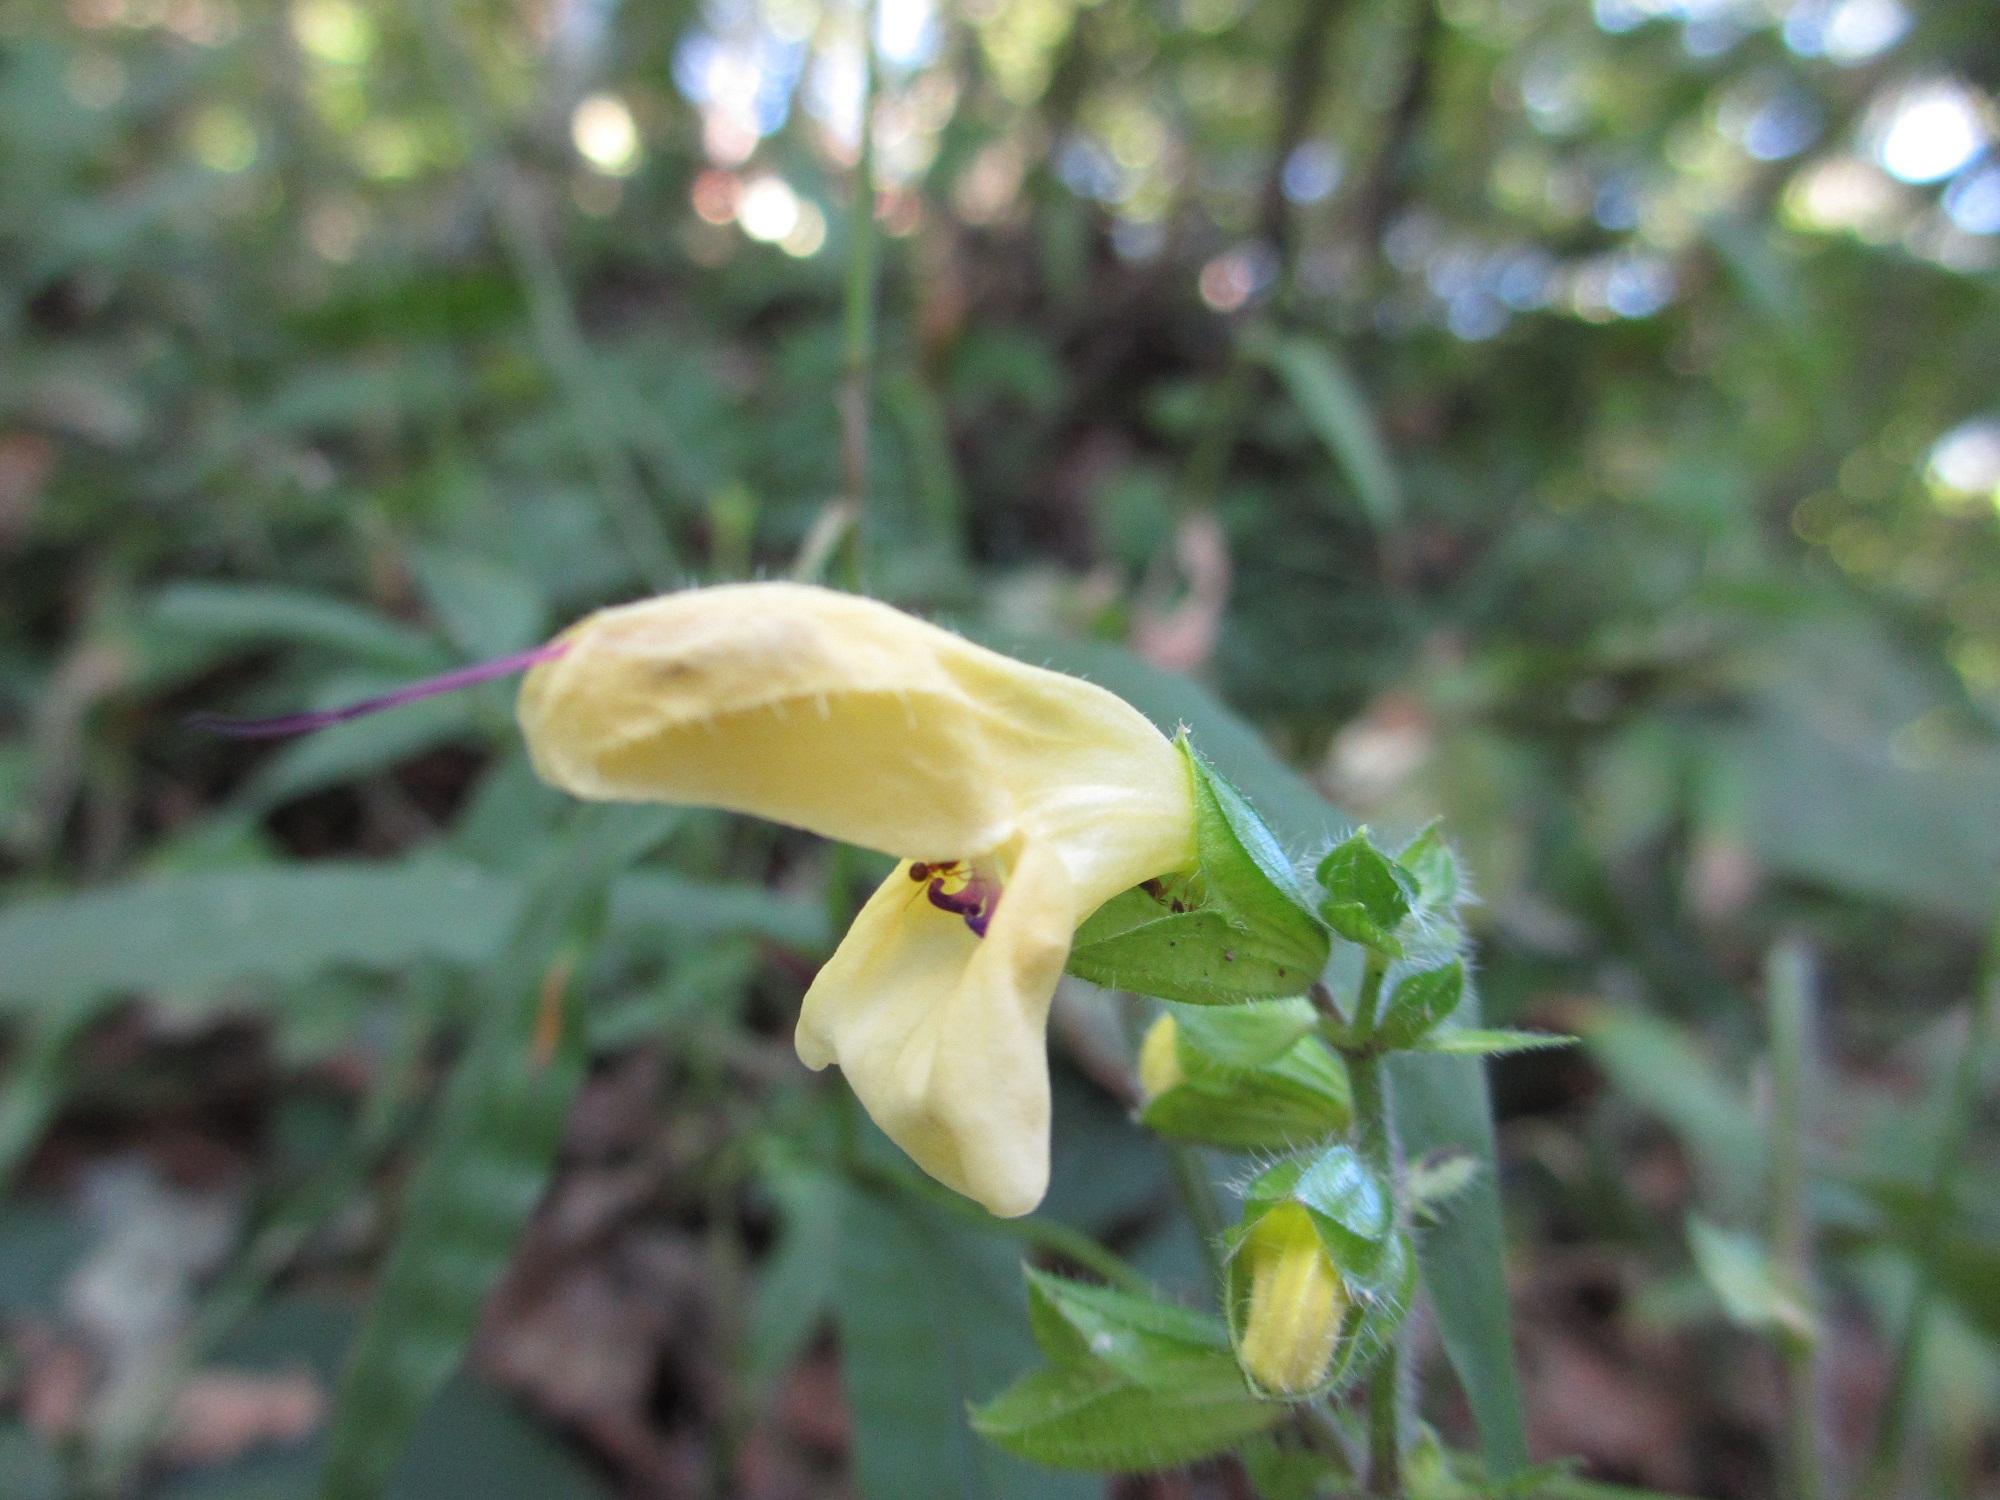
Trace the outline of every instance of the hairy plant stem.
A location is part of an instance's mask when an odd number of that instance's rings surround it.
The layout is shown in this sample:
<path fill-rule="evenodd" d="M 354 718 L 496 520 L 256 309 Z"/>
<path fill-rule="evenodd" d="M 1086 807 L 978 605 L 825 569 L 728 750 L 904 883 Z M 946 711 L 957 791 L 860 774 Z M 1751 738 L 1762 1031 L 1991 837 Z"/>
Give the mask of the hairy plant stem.
<path fill-rule="evenodd" d="M 1328 1039 L 1344 1056 L 1352 1093 L 1357 1151 L 1390 1191 L 1400 1196 L 1394 1133 L 1389 1115 L 1382 1053 L 1371 1043 L 1387 964 L 1385 955 L 1369 952 L 1351 1023 L 1343 1021 L 1325 986 L 1315 986 L 1311 997 L 1323 1016 Z M 1368 1415 L 1367 1493 L 1376 1496 L 1397 1496 L 1403 1493 L 1401 1409 L 1401 1332 L 1393 1337 L 1369 1373 L 1366 1388 Z M 1398 1201 L 1395 1220 L 1400 1224 L 1404 1214 Z"/>
<path fill-rule="evenodd" d="M 1888 1391 L 1868 1464 L 1855 1489 L 1854 1500 L 1882 1500 L 1894 1490 L 1902 1472 L 1908 1444 L 1917 1375 L 1923 1357 L 1926 1335 L 1980 1094 L 1985 1061 L 2000 1023 L 2000 914 L 1996 916 L 1988 941 L 1963 1047 L 1956 1064 L 1923 1209 L 1914 1281 L 1899 1338 Z"/>
<path fill-rule="evenodd" d="M 874 113 L 877 73 L 874 56 L 875 0 L 862 5 L 860 116 L 843 308 L 844 359 L 842 384 L 838 399 L 842 441 L 842 504 L 849 520 L 841 553 L 840 582 L 858 590 L 866 586 L 866 503 L 870 480 L 872 407 L 876 329 L 878 239 L 875 220 Z"/>
<path fill-rule="evenodd" d="M 1811 955 L 1800 940 L 1784 939 L 1771 949 L 1766 974 L 1772 1065 L 1771 1168 L 1771 1238 L 1777 1265 L 1807 1309 L 1813 1305 L 1813 1236 L 1806 1196 L 1806 1104 L 1811 1070 L 1813 987 Z M 1824 1490 L 1820 1458 L 1816 1337 L 1812 1329 L 1780 1329 L 1777 1340 L 1786 1371 L 1786 1462 L 1791 1500 L 1819 1500 Z"/>
<path fill-rule="evenodd" d="M 1394 1496 L 1402 1493 L 1400 1410 L 1401 1333 L 1392 1338 L 1371 1370 L 1367 1381 L 1368 1429 L 1367 1493 L 1378 1496 Z M 1357 1147 L 1384 1183 L 1395 1184 L 1394 1143 L 1387 1108 L 1381 1055 L 1363 1050 L 1349 1055 L 1347 1062 L 1355 1113 Z M 1379 990 L 1380 974 L 1371 963 L 1374 985 Z"/>

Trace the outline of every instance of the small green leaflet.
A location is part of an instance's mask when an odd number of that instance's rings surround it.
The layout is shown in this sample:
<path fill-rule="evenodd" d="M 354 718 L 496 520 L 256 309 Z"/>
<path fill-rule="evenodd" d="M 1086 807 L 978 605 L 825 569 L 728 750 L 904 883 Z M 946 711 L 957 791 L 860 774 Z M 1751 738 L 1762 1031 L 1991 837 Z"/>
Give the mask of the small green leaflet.
<path fill-rule="evenodd" d="M 1417 884 L 1419 905 L 1430 911 L 1444 910 L 1461 903 L 1462 890 L 1456 857 L 1444 838 L 1441 821 L 1432 823 L 1398 854 L 1396 862 L 1413 876 Z"/>
<path fill-rule="evenodd" d="M 1462 962 L 1455 961 L 1441 968 L 1409 975 L 1398 982 L 1375 1033 L 1386 1048 L 1406 1048 L 1412 1046 L 1456 1010 L 1464 989 L 1464 968 Z"/>
<path fill-rule="evenodd" d="M 1394 931 L 1410 912 L 1419 887 L 1416 876 L 1375 849 L 1365 826 L 1329 852 L 1319 864 L 1316 874 L 1325 892 L 1319 912 L 1342 937 L 1393 957 L 1403 952 Z"/>

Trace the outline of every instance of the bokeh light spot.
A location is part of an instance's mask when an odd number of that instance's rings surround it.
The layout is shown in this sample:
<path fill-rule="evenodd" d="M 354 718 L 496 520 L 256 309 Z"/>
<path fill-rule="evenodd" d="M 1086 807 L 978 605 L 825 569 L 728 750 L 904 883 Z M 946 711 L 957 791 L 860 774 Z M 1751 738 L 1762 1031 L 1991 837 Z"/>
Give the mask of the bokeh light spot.
<path fill-rule="evenodd" d="M 1875 123 L 1875 155 L 1883 168 L 1903 182 L 1919 184 L 1939 181 L 1959 171 L 1981 151 L 1990 135 L 1981 97 L 1957 81 L 1943 81 L 1911 87 L 1890 103 L 1886 116 Z"/>
<path fill-rule="evenodd" d="M 612 93 L 600 93 L 581 100 L 571 116 L 571 138 L 578 152 L 592 169 L 609 176 L 629 176 L 639 168 L 643 153 L 638 127 L 629 107 L 623 99 Z"/>
<path fill-rule="evenodd" d="M 817 205 L 801 198 L 798 202 L 796 219 L 790 230 L 778 240 L 779 247 L 787 254 L 796 258 L 807 258 L 815 254 L 824 246 L 827 236 L 827 223 L 824 215 Z"/>
<path fill-rule="evenodd" d="M 1246 305 L 1267 279 L 1264 260 L 1252 247 L 1242 247 L 1216 256 L 1206 263 L 1199 274 L 1198 289 L 1203 302 L 1214 311 L 1226 313 L 1237 311 Z"/>
<path fill-rule="evenodd" d="M 1943 206 L 1952 223 L 1964 232 L 1981 235 L 2000 234 L 2000 166 L 1985 165 L 1963 174 L 1953 181 L 1943 197 Z"/>
<path fill-rule="evenodd" d="M 751 239 L 766 243 L 778 243 L 792 233 L 801 218 L 801 204 L 793 190 L 779 178 L 767 176 L 752 181 L 744 188 L 737 206 L 736 217 L 743 230 Z"/>
<path fill-rule="evenodd" d="M 1926 472 L 1932 487 L 1946 497 L 1959 499 L 1986 496 L 2000 500 L 2000 419 L 1981 417 L 1964 422 L 1941 436 L 1931 449 Z"/>
<path fill-rule="evenodd" d="M 299 0 L 291 7 L 290 20 L 293 34 L 302 50 L 322 61 L 345 66 L 358 66 L 367 60 L 372 50 L 374 38 L 373 24 L 367 13 L 350 0 Z"/>
<path fill-rule="evenodd" d="M 742 190 L 741 181 L 735 174 L 718 168 L 710 168 L 698 173 L 691 185 L 690 194 L 692 206 L 699 217 L 708 223 L 718 225 L 730 223 L 735 219 Z"/>

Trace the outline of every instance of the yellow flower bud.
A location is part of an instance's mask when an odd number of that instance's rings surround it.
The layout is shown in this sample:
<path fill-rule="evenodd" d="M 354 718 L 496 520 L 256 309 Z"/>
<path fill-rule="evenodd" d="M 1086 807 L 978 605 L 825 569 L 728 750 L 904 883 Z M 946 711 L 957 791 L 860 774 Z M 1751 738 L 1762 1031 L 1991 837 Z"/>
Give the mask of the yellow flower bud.
<path fill-rule="evenodd" d="M 1253 1226 L 1239 1253 L 1249 1258 L 1250 1290 L 1238 1357 L 1257 1386 L 1270 1395 L 1289 1396 L 1305 1395 L 1326 1381 L 1348 1300 L 1343 1281 L 1322 1244 L 1305 1208 L 1289 1201 L 1276 1207 Z"/>
<path fill-rule="evenodd" d="M 1185 1081 L 1177 1052 L 1178 1026 L 1172 1014 L 1162 1014 L 1153 1024 L 1143 1040 L 1138 1057 L 1138 1074 L 1141 1090 L 1147 1103 Z"/>

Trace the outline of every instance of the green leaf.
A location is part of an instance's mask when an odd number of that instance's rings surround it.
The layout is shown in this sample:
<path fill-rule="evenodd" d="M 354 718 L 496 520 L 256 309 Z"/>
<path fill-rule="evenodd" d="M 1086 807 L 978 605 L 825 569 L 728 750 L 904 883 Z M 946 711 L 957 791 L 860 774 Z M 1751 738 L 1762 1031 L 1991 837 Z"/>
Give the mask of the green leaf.
<path fill-rule="evenodd" d="M 543 1194 L 584 1064 L 580 1008 L 571 983 L 601 924 L 604 896 L 613 868 L 642 850 L 659 821 L 594 808 L 579 813 L 522 910 L 519 928 L 485 983 L 475 1031 L 452 1073 L 405 1200 L 404 1219 L 334 1402 L 320 1500 L 378 1500 L 425 1408 L 462 1356 L 488 1292 L 506 1268 L 528 1216 Z"/>
<path fill-rule="evenodd" d="M 151 628 L 224 646 L 241 647 L 280 645 L 315 647 L 394 673 L 420 676 L 443 669 L 448 658 L 430 638 L 363 607 L 334 596 L 277 586 L 188 582 L 169 585 L 155 595 L 145 618 Z"/>
<path fill-rule="evenodd" d="M 657 1037 L 730 1019 L 763 960 L 755 946 L 740 939 L 724 939 L 703 944 L 680 943 L 681 956 L 664 982 L 621 993 L 606 1003 L 594 1004 L 587 1019 L 588 1048 L 594 1055 L 638 1044 Z"/>
<path fill-rule="evenodd" d="M 539 641 L 546 630 L 548 605 L 540 590 L 518 571 L 463 551 L 418 547 L 411 550 L 412 566 L 427 603 L 452 641 L 467 657 L 478 660 L 503 656 L 526 649 Z"/>
<path fill-rule="evenodd" d="M 1302 1080 L 1276 1065 L 1241 1074 L 1193 1078 L 1154 1097 L 1140 1111 L 1139 1122 L 1160 1136 L 1240 1152 L 1283 1152 L 1346 1130 L 1352 1121 L 1351 1099 L 1337 1061 L 1314 1041 L 1299 1046 L 1318 1050 L 1311 1065 L 1317 1076 Z"/>
<path fill-rule="evenodd" d="M 1226 1386 L 1240 1393 L 1244 1387 L 1235 1367 L 1226 1329 L 1219 1319 L 1130 1292 L 1072 1281 L 1032 1270 L 1027 1271 L 1031 1311 L 1042 1351 L 1057 1365 L 1090 1362 L 1108 1365 L 1134 1384 L 1184 1395 L 1204 1393 L 1221 1372 Z"/>
<path fill-rule="evenodd" d="M 255 981 L 292 986 L 336 965 L 391 971 L 428 958 L 465 966 L 486 963 L 500 951 L 523 903 L 522 884 L 459 862 L 424 858 L 400 865 L 333 862 L 170 874 L 66 896 L 22 901 L 0 912 L 0 1014 L 43 1001 L 145 993 L 206 1000 Z M 757 885 L 698 882 L 665 871 L 641 870 L 622 875 L 614 884 L 608 926 L 624 940 L 654 935 L 665 945 L 741 933 L 764 937 L 809 955 L 829 947 L 826 915 L 817 903 L 786 898 Z M 658 832 L 664 810 L 651 809 L 638 826 Z"/>
<path fill-rule="evenodd" d="M 1194 792 L 1200 875 L 1150 881 L 1107 902 L 1078 930 L 1068 963 L 1069 972 L 1097 984 L 1191 1004 L 1229 1005 L 1246 999 L 1301 995 L 1319 975 L 1328 954 L 1329 938 L 1310 908 L 1276 839 L 1243 798 L 1182 740 Z"/>
<path fill-rule="evenodd" d="M 1329 1495 L 1354 1493 L 1358 1488 L 1349 1466 L 1316 1448 L 1302 1446 L 1295 1434 L 1289 1443 L 1279 1441 L 1280 1433 L 1255 1439 L 1243 1445 L 1238 1454 L 1258 1500 L 1321 1500 Z"/>
<path fill-rule="evenodd" d="M 29 1012 L 26 1037 L 14 1050 L 4 1089 L 0 1089 L 0 1188 L 12 1180 L 15 1170 L 39 1141 L 66 1094 L 70 1075 L 69 1062 L 79 1040 L 104 1009 L 98 996 L 73 997 Z"/>
<path fill-rule="evenodd" d="M 1199 911 L 1206 903 L 1206 894 L 1197 878 L 1179 879 L 1168 877 L 1130 888 L 1106 901 L 1081 924 L 1074 935 L 1073 947 L 1086 948 L 1129 933 L 1169 916 Z"/>
<path fill-rule="evenodd" d="M 1945 1227 L 1936 1268 L 1938 1289 L 1955 1304 L 1959 1313 L 1989 1340 L 2000 1345 L 2000 1244 L 1972 1232 L 1962 1215 L 1959 1224 Z M 1914 1258 L 1924 1257 L 1931 1228 L 1931 1199 L 1925 1187 L 1901 1181 L 1863 1180 L 1853 1184 L 1883 1216 L 1884 1238 Z"/>
<path fill-rule="evenodd" d="M 1387 1189 L 1351 1146 L 1337 1145 L 1280 1163 L 1255 1179 L 1245 1192 L 1245 1212 L 1238 1236 L 1281 1202 L 1294 1201 L 1308 1209 L 1329 1255 L 1347 1276 L 1365 1278 L 1372 1272 L 1393 1226 L 1393 1205 Z"/>
<path fill-rule="evenodd" d="M 768 1392 L 805 1351 L 816 1329 L 832 1311 L 842 1228 L 845 1189 L 836 1177 L 787 1161 L 766 1169 L 762 1181 L 780 1208 L 782 1229 L 776 1250 L 764 1264 L 756 1281 L 748 1334 L 747 1376 L 754 1390 Z"/>
<path fill-rule="evenodd" d="M 843 1387 L 853 1421 L 856 1486 L 870 1500 L 932 1500 L 943 1495 L 980 1500 L 1085 1500 L 1098 1494 L 1095 1482 L 1052 1476 L 982 1443 L 967 1423 L 968 1404 L 988 1396 L 1034 1359 L 1013 1246 L 995 1237 L 963 1229 L 932 1207 L 902 1194 L 854 1186 L 845 1193 L 835 1298 L 841 1338 Z"/>
<path fill-rule="evenodd" d="M 1397 984 L 1376 1029 L 1376 1036 L 1385 1047 L 1394 1048 L 1411 1046 L 1454 1013 L 1463 994 L 1465 974 L 1462 962 L 1456 961 L 1443 967 L 1409 975 Z"/>
<path fill-rule="evenodd" d="M 1317 979 L 1327 960 L 1330 943 L 1274 834 L 1241 794 L 1197 752 L 1183 735 L 1177 742 L 1190 771 L 1194 791 L 1196 832 L 1201 874 L 1213 902 L 1245 935 L 1245 943 L 1254 956 L 1307 975 L 1306 984 Z"/>
<path fill-rule="evenodd" d="M 1698 1268 L 1733 1324 L 1751 1330 L 1778 1330 L 1809 1342 L 1816 1337 L 1816 1320 L 1806 1298 L 1758 1241 L 1747 1235 L 1718 1228 L 1698 1216 L 1690 1215 L 1686 1225 L 1689 1244 Z"/>
<path fill-rule="evenodd" d="M 1403 952 L 1394 930 L 1410 912 L 1418 887 L 1414 876 L 1374 848 L 1364 827 L 1326 854 L 1315 872 L 1326 894 L 1320 905 L 1321 914 L 1340 936 L 1393 957 Z"/>
<path fill-rule="evenodd" d="M 1491 1104 L 1484 1070 L 1476 1059 L 1398 1054 L 1390 1059 L 1392 1114 L 1406 1154 L 1414 1158 L 1450 1148 L 1466 1151 L 1481 1165 L 1478 1179 L 1458 1197 L 1445 1221 L 1427 1230 L 1416 1251 L 1444 1349 L 1465 1391 L 1489 1474 L 1504 1478 L 1527 1465 L 1520 1397 L 1513 1362 L 1506 1250 L 1495 1171 Z M 1297 848 L 1344 837 L 1351 825 L 1300 776 L 1275 758 L 1262 738 L 1197 684 L 1152 666 L 1118 647 L 1039 636 L 1017 648 L 1023 659 L 1090 678 L 1126 698 L 1169 734 L 1184 723 L 1217 768 L 1250 798 L 1287 842 Z M 1461 1014 L 1476 1018 L 1476 996 L 1468 990 Z"/>
<path fill-rule="evenodd" d="M 741 882 L 703 882 L 667 870 L 649 869 L 624 873 L 613 886 L 609 926 L 623 937 L 653 928 L 678 947 L 689 941 L 743 932 L 763 937 L 805 956 L 825 954 L 834 944 L 825 902 L 805 897 L 788 896 L 764 886 Z"/>
<path fill-rule="evenodd" d="M 1296 999 L 1215 1007 L 1170 1007 L 1176 1022 L 1176 1053 L 1183 1081 L 1150 1099 L 1140 1114 L 1141 1123 L 1161 1135 L 1239 1151 L 1283 1151 L 1344 1132 L 1351 1122 L 1351 1095 L 1344 1066 L 1316 1035 L 1317 1017 L 1309 1001 Z"/>
<path fill-rule="evenodd" d="M 1311 1160 L 1292 1187 L 1291 1195 L 1309 1209 L 1321 1226 L 1323 1239 L 1328 1224 L 1358 1244 L 1349 1251 L 1351 1258 L 1360 1245 L 1371 1248 L 1388 1234 L 1393 1221 L 1393 1205 L 1385 1184 L 1381 1183 L 1352 1148 L 1338 1145 L 1326 1149 Z M 1338 1252 L 1334 1259 L 1348 1269 Z"/>
<path fill-rule="evenodd" d="M 1488 1055 L 1575 1045 L 1578 1039 L 1568 1035 L 1505 1029 L 1458 1028 L 1436 1031 L 1408 1043 L 1408 1050 L 1445 1055 Z"/>
<path fill-rule="evenodd" d="M 1967 809 L 2000 807 L 2000 751 L 1989 734 L 1970 737 L 1947 753 L 1916 761 L 1899 750 L 1899 733 L 1955 701 L 1936 690 L 1934 670 L 1873 620 L 1830 612 L 1799 620 L 1767 648 L 1773 658 L 1762 691 L 1739 723 L 1705 743 L 1717 777 L 1739 786 L 1741 832 L 1764 866 L 1837 890 L 1875 895 L 1982 930 L 1991 918 L 2000 886 L 2000 819 L 1967 815 Z"/>
<path fill-rule="evenodd" d="M 1456 857 L 1445 838 L 1441 821 L 1431 824 L 1397 855 L 1397 862 L 1416 879 L 1419 903 L 1425 910 L 1443 912 L 1458 904 L 1462 893 L 1462 885 Z"/>
<path fill-rule="evenodd" d="M 1313 981 L 1319 971 L 1281 962 L 1256 951 L 1248 935 L 1217 910 L 1166 914 L 1105 939 L 1087 943 L 1082 931 L 1066 965 L 1069 973 L 1098 985 L 1196 1005 L 1230 1005 L 1247 998 L 1300 995 Z"/>
<path fill-rule="evenodd" d="M 1218 1378 L 1211 1390 L 1192 1395 L 1152 1389 L 1131 1383 L 1107 1365 L 1081 1365 L 1035 1371 L 971 1414 L 974 1430 L 1005 1451 L 1041 1465 L 1098 1472 L 1139 1472 L 1192 1463 L 1230 1449 L 1245 1438 L 1268 1429 L 1284 1416 L 1284 1405 L 1257 1399 L 1243 1384 L 1232 1356 L 1225 1353 L 1211 1357 L 1236 1383 L 1231 1393 Z M 939 1488 L 933 1494 L 962 1493 Z"/>
<path fill-rule="evenodd" d="M 294 983 L 338 963 L 389 970 L 426 957 L 464 964 L 482 962 L 499 950 L 520 902 L 519 887 L 461 864 L 422 860 L 399 866 L 325 863 L 170 875 L 68 896 L 23 901 L 0 913 L 0 1002 L 149 992 L 192 998 L 211 995 L 252 979 Z"/>
<path fill-rule="evenodd" d="M 463 691 L 414 701 L 334 725 L 293 741 L 273 755 L 231 800 L 230 807 L 240 812 L 263 812 L 310 793 L 386 771 L 444 745 L 486 740 L 473 695 Z M 345 679 L 315 699 L 333 706 L 361 700 L 384 689 L 378 679 Z"/>
<path fill-rule="evenodd" d="M 1385 530 L 1395 525 L 1402 509 L 1401 488 L 1363 393 L 1331 350 L 1322 342 L 1297 335 L 1270 341 L 1262 353 L 1345 476 L 1374 526 Z"/>

